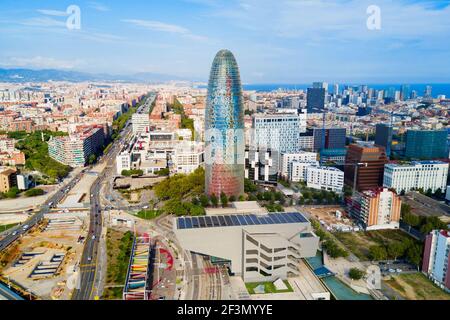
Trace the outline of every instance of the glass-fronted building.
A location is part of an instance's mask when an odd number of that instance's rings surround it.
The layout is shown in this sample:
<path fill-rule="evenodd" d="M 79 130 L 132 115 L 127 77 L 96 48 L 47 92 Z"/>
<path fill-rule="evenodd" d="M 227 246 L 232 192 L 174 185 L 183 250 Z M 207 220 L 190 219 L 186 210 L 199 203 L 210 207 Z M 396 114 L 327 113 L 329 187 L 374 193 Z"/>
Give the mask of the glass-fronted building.
<path fill-rule="evenodd" d="M 447 130 L 408 130 L 406 134 L 406 148 L 405 155 L 407 158 L 424 160 L 443 159 L 448 158 L 447 134 L 448 136 Z"/>
<path fill-rule="evenodd" d="M 219 196 L 223 193 L 229 196 L 238 196 L 244 193 L 245 158 L 244 121 L 243 98 L 239 69 L 235 58 L 229 50 L 221 50 L 217 54 L 213 62 L 209 80 L 207 102 L 205 118 L 205 144 L 206 148 L 205 157 L 206 171 L 205 184 L 206 194 Z"/>

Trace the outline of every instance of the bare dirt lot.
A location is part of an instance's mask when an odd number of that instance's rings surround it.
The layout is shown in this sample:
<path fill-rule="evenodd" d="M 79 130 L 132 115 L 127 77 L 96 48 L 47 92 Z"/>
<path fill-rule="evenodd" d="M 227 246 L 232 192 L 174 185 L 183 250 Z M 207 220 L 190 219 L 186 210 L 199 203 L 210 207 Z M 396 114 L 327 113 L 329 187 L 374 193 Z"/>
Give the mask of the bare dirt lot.
<path fill-rule="evenodd" d="M 87 222 L 82 220 L 76 220 L 76 227 L 70 227 L 73 229 L 62 229 L 48 228 L 48 224 L 49 220 L 44 220 L 44 222 L 32 230 L 13 246 L 8 249 L 3 255 L 0 260 L 2 267 L 0 271 L 1 275 L 17 283 L 24 288 L 28 289 L 34 294 L 43 299 L 60 299 L 64 300 L 70 298 L 71 290 L 66 286 L 67 278 L 73 274 L 74 268 L 81 256 L 84 244 L 83 241 L 79 241 L 81 236 L 86 236 Z"/>

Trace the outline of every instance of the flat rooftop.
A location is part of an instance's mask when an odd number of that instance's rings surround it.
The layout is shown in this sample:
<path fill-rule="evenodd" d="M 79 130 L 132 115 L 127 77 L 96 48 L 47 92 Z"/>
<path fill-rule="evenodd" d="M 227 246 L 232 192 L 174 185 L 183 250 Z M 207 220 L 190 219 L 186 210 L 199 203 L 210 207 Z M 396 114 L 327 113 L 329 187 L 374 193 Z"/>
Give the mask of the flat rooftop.
<path fill-rule="evenodd" d="M 226 227 L 238 226 L 257 225 L 284 224 L 305 223 L 309 222 L 301 213 L 295 212 L 290 212 L 286 213 L 270 213 L 266 215 L 247 214 L 233 215 L 218 215 L 212 216 L 190 217 L 184 217 L 176 218 L 176 225 L 177 229 L 196 229 L 203 228 Z"/>

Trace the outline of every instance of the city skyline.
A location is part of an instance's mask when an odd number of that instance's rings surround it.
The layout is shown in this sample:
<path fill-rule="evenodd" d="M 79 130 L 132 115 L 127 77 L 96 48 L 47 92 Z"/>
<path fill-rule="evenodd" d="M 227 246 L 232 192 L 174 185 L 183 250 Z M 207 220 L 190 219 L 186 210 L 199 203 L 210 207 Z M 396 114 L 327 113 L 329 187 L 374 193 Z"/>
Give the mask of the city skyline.
<path fill-rule="evenodd" d="M 161 73 L 198 81 L 206 81 L 208 73 L 208 58 L 221 49 L 228 48 L 240 57 L 243 83 L 308 83 L 321 79 L 329 82 L 404 83 L 438 83 L 449 82 L 450 63 L 446 58 L 450 50 L 446 37 L 450 30 L 448 1 L 377 1 L 381 12 L 381 30 L 369 30 L 366 24 L 368 17 L 367 10 L 369 1 L 288 1 L 276 4 L 266 1 L 236 1 L 180 0 L 167 3 L 134 1 L 131 8 L 118 3 L 49 1 L 29 4 L 18 10 L 10 0 L 2 4 L 0 41 L 9 45 L 0 53 L 0 68 L 62 69 L 96 73 L 124 74 L 144 72 Z M 81 30 L 68 30 L 66 26 L 66 9 L 73 4 L 81 9 Z M 172 10 L 176 7 L 184 10 Z"/>

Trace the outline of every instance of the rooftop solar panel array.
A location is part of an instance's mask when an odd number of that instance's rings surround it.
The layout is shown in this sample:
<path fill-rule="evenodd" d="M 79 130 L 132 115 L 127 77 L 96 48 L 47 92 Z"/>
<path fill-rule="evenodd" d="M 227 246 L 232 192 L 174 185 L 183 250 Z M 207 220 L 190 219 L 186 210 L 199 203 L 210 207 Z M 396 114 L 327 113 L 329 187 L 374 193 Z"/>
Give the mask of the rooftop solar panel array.
<path fill-rule="evenodd" d="M 201 228 L 222 227 L 235 226 L 258 225 L 281 224 L 304 223 L 309 221 L 301 214 L 297 212 L 293 212 L 291 213 L 272 213 L 265 215 L 246 214 L 242 215 L 222 215 L 212 216 L 190 217 L 183 217 L 177 218 L 177 229 L 194 229 Z"/>

